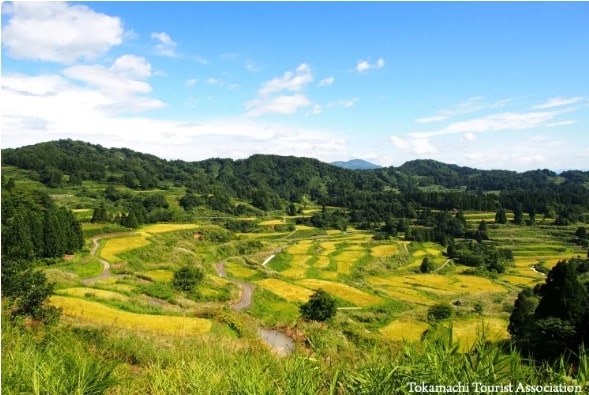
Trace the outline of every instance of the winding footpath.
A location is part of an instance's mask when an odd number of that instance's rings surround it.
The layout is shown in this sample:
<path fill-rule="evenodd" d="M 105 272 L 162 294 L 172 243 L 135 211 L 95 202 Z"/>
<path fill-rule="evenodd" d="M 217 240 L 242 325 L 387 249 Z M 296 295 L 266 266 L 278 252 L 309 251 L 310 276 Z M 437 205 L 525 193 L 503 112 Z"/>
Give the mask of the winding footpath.
<path fill-rule="evenodd" d="M 235 310 L 243 310 L 251 307 L 253 296 L 254 288 L 255 288 L 253 284 L 248 283 L 233 279 L 232 281 L 236 283 L 240 286 L 241 290 L 239 297 L 236 303 L 232 304 L 231 307 Z M 218 263 L 217 263 L 215 267 L 218 275 L 223 278 L 227 278 L 226 272 L 224 266 L 228 258 Z M 232 257 L 235 258 L 241 258 L 239 257 Z"/>
<path fill-rule="evenodd" d="M 101 279 L 108 278 L 114 276 L 110 272 L 110 263 L 96 255 L 97 251 L 99 247 L 99 240 L 110 236 L 114 236 L 116 234 L 102 234 L 104 235 L 99 235 L 92 238 L 93 247 L 91 249 L 90 254 L 96 257 L 103 266 L 103 270 L 101 274 L 97 276 L 82 280 L 85 285 L 89 285 Z"/>

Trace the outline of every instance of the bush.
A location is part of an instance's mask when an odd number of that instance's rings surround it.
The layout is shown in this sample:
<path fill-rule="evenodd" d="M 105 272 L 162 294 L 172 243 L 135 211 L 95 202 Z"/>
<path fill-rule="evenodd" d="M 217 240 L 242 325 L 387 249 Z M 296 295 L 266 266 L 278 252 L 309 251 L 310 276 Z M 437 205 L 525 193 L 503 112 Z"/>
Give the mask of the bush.
<path fill-rule="evenodd" d="M 430 322 L 443 320 L 452 317 L 454 311 L 452 307 L 448 304 L 440 303 L 442 304 L 437 304 L 433 306 L 428 309 L 427 317 Z"/>
<path fill-rule="evenodd" d="M 172 283 L 175 288 L 182 291 L 190 291 L 203 280 L 204 274 L 201 269 L 187 266 L 176 272 L 175 271 Z"/>
<path fill-rule="evenodd" d="M 300 311 L 303 318 L 307 320 L 321 321 L 325 321 L 332 317 L 336 314 L 336 308 L 335 299 L 325 291 L 319 288 L 310 298 L 308 302 L 300 307 Z"/>

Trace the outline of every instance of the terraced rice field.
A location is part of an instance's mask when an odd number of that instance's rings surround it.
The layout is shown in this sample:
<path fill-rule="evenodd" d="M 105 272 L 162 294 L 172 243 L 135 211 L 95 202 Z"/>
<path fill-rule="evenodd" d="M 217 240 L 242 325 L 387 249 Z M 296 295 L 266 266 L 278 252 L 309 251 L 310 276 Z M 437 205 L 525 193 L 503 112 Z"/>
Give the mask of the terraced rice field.
<path fill-rule="evenodd" d="M 210 320 L 198 318 L 160 315 L 153 315 L 132 313 L 115 309 L 93 301 L 89 301 L 73 297 L 68 297 L 55 295 L 50 298 L 51 305 L 62 308 L 64 316 L 73 317 L 85 322 L 100 325 L 105 325 L 134 330 L 145 331 L 178 336 L 187 336 L 206 333 L 210 331 L 212 324 Z"/>
<path fill-rule="evenodd" d="M 351 273 L 351 269 L 355 262 L 364 256 L 366 252 L 362 246 L 354 246 L 348 247 L 340 252 L 334 253 L 333 256 L 336 262 L 337 266 L 337 272 L 341 274 L 348 275 Z"/>
<path fill-rule="evenodd" d="M 455 321 L 453 324 L 453 339 L 457 340 L 460 345 L 459 350 L 462 352 L 467 352 L 472 346 L 479 335 L 482 335 L 484 339 L 491 341 L 496 341 L 509 339 L 509 334 L 507 331 L 508 322 L 494 317 L 485 317 L 484 319 L 472 318 L 474 319 Z"/>
<path fill-rule="evenodd" d="M 104 246 L 100 252 L 100 256 L 104 259 L 113 264 L 121 261 L 121 258 L 117 255 L 131 250 L 149 245 L 150 243 L 143 235 L 137 236 L 119 237 L 106 240 Z"/>
<path fill-rule="evenodd" d="M 429 327 L 428 324 L 420 321 L 408 319 L 400 319 L 392 322 L 378 331 L 386 338 L 390 340 L 401 341 L 405 340 L 410 341 L 420 341 L 423 334 Z"/>
<path fill-rule="evenodd" d="M 111 291 L 96 289 L 81 287 L 73 287 L 75 288 L 70 288 L 58 290 L 56 293 L 60 295 L 78 297 L 82 298 L 90 296 L 103 299 L 121 301 L 125 302 L 129 300 L 129 297 L 120 293 Z"/>
<path fill-rule="evenodd" d="M 279 296 L 288 301 L 293 302 L 307 302 L 309 298 L 313 293 L 310 289 L 291 284 L 281 280 L 275 279 L 266 279 L 255 282 L 257 285 Z"/>
<path fill-rule="evenodd" d="M 198 228 L 199 226 L 195 224 L 155 224 L 147 226 L 141 228 L 141 231 L 149 233 L 161 233 L 181 230 L 194 229 Z"/>
<path fill-rule="evenodd" d="M 142 273 L 151 279 L 151 280 L 164 282 L 171 281 L 173 278 L 174 274 L 171 270 L 167 270 L 157 269 L 159 270 L 154 270 Z"/>
<path fill-rule="evenodd" d="M 251 277 L 257 274 L 256 270 L 247 267 L 243 264 L 235 262 L 227 262 L 225 265 L 225 270 L 233 277 L 242 279 L 246 279 Z"/>
<path fill-rule="evenodd" d="M 510 284 L 519 286 L 520 285 L 524 285 L 528 286 L 534 283 L 541 281 L 541 278 L 534 278 L 525 276 L 507 275 L 502 275 L 500 278 L 501 280 L 509 282 Z"/>
<path fill-rule="evenodd" d="M 275 219 L 273 220 L 269 220 L 261 222 L 260 221 L 260 225 L 278 225 L 286 223 L 281 219 Z"/>
<path fill-rule="evenodd" d="M 393 276 L 385 278 L 369 278 L 369 282 L 376 285 L 384 285 L 390 288 L 419 290 L 433 293 L 440 296 L 450 296 L 464 294 L 474 294 L 484 292 L 507 292 L 507 290 L 502 286 L 493 282 L 489 279 L 475 276 L 461 275 L 422 274 L 418 275 Z"/>
<path fill-rule="evenodd" d="M 340 283 L 315 279 L 307 279 L 296 282 L 305 287 L 310 288 L 315 290 L 320 288 L 337 297 L 352 303 L 357 306 L 364 307 L 375 305 L 383 301 L 377 296 L 369 294 L 356 288 Z"/>
<path fill-rule="evenodd" d="M 377 258 L 390 256 L 393 255 L 397 254 L 399 251 L 399 246 L 396 244 L 388 244 L 384 245 L 381 245 L 375 246 L 371 248 L 371 255 Z"/>

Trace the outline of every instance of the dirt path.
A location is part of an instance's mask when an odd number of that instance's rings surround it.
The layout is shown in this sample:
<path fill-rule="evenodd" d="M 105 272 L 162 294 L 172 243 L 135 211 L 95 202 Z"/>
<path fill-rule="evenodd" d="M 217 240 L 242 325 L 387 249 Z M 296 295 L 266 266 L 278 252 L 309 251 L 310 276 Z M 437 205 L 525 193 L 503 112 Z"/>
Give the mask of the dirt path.
<path fill-rule="evenodd" d="M 96 257 L 103 266 L 103 272 L 98 276 L 93 277 L 89 278 L 83 280 L 83 284 L 88 285 L 92 284 L 97 281 L 101 279 L 109 278 L 115 276 L 110 273 L 110 263 L 99 256 L 98 257 L 97 253 L 99 246 L 99 240 L 106 238 L 116 237 L 120 236 L 125 235 L 125 236 L 133 234 L 132 232 L 119 232 L 117 233 L 110 233 L 97 235 L 91 238 L 93 245 L 90 251 L 90 254 Z"/>
<path fill-rule="evenodd" d="M 241 290 L 238 301 L 230 306 L 235 310 L 242 310 L 251 307 L 253 297 L 254 287 L 252 284 L 236 280 L 234 279 L 230 279 L 234 282 L 240 286 Z M 218 262 L 215 266 L 218 275 L 223 278 L 227 278 L 226 272 L 224 266 L 228 259 Z M 232 257 L 235 258 L 242 258 L 240 257 Z"/>
<path fill-rule="evenodd" d="M 452 260 L 448 259 L 438 268 L 436 269 L 431 273 L 436 273 L 440 271 L 446 266 L 450 263 L 450 261 Z"/>

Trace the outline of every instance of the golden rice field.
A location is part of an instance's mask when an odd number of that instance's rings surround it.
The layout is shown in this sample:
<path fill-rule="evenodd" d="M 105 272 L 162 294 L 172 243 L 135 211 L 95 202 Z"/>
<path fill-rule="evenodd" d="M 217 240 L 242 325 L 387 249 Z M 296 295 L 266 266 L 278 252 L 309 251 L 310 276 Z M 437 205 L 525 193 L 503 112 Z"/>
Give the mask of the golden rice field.
<path fill-rule="evenodd" d="M 537 278 L 533 278 L 524 276 L 508 275 L 504 275 L 500 277 L 500 279 L 514 285 L 529 285 L 533 283 L 537 282 L 541 279 Z"/>
<path fill-rule="evenodd" d="M 225 270 L 233 277 L 241 278 L 243 279 L 248 278 L 254 276 L 257 272 L 253 269 L 246 267 L 245 265 L 233 262 L 227 262 L 225 265 Z"/>
<path fill-rule="evenodd" d="M 55 295 L 50 298 L 51 304 L 62 309 L 62 313 L 66 316 L 73 317 L 89 323 L 100 325 L 108 325 L 123 328 L 179 336 L 185 336 L 205 333 L 210 331 L 212 324 L 210 320 L 200 318 L 173 316 L 140 314 L 123 311 L 109 307 L 97 302 L 75 298 Z"/>
<path fill-rule="evenodd" d="M 377 258 L 390 256 L 398 253 L 399 249 L 397 244 L 388 244 L 384 245 L 381 245 L 375 246 L 371 248 L 371 255 Z"/>
<path fill-rule="evenodd" d="M 302 240 L 286 249 L 286 252 L 293 255 L 307 254 L 308 253 L 310 248 L 313 244 L 313 240 Z"/>
<path fill-rule="evenodd" d="M 147 226 L 141 228 L 141 231 L 149 233 L 161 233 L 181 230 L 194 229 L 198 228 L 199 226 L 195 224 L 167 224 L 163 223 L 161 224 L 155 224 Z"/>
<path fill-rule="evenodd" d="M 317 279 L 304 279 L 296 283 L 315 290 L 320 288 L 333 295 L 361 307 L 368 307 L 382 302 L 382 299 L 345 284 Z"/>
<path fill-rule="evenodd" d="M 328 280 L 336 280 L 338 276 L 338 272 L 323 271 L 320 273 L 320 277 L 323 279 Z"/>
<path fill-rule="evenodd" d="M 472 346 L 480 334 L 483 338 L 489 341 L 496 341 L 508 339 L 510 338 L 507 328 L 508 324 L 507 322 L 498 318 L 490 317 L 485 317 L 485 319 L 475 318 L 468 320 L 462 320 L 453 322 L 453 339 L 459 342 L 460 345 L 459 350 L 462 352 L 467 352 Z"/>
<path fill-rule="evenodd" d="M 475 276 L 461 275 L 421 274 L 417 275 L 393 276 L 385 278 L 370 278 L 369 282 L 391 287 L 404 288 L 411 288 L 431 292 L 442 296 L 446 295 L 449 296 L 459 294 L 466 294 L 470 293 L 474 294 L 482 292 L 506 292 L 507 290 L 500 285 L 493 282 L 489 279 Z"/>
<path fill-rule="evenodd" d="M 121 260 L 117 255 L 137 248 L 138 248 L 151 244 L 144 236 L 131 236 L 129 237 L 119 237 L 106 240 L 104 246 L 100 252 L 100 256 L 111 263 L 115 263 Z"/>
<path fill-rule="evenodd" d="M 208 275 L 206 276 L 207 280 L 220 287 L 224 286 L 230 283 L 232 283 L 231 281 L 224 278 L 220 277 L 216 275 Z"/>
<path fill-rule="evenodd" d="M 273 220 L 269 220 L 261 222 L 260 221 L 260 225 L 278 225 L 286 223 L 281 219 L 275 219 Z"/>
<path fill-rule="evenodd" d="M 347 275 L 351 273 L 351 269 L 355 262 L 366 254 L 365 250 L 361 246 L 356 246 L 359 248 L 349 248 L 338 253 L 333 255 L 334 258 L 337 264 L 337 269 L 338 273 Z"/>
<path fill-rule="evenodd" d="M 155 281 L 159 281 L 163 282 L 170 281 L 173 279 L 174 274 L 172 271 L 168 270 L 158 269 L 159 270 L 155 270 L 144 272 L 143 274 L 148 277 L 152 280 Z"/>
<path fill-rule="evenodd" d="M 99 298 L 103 299 L 121 301 L 125 302 L 129 300 L 129 297 L 120 293 L 104 290 L 90 288 L 80 287 L 75 287 L 73 288 L 69 288 L 58 290 L 56 293 L 60 295 L 69 296 L 79 297 L 83 298 L 90 295 Z"/>
<path fill-rule="evenodd" d="M 322 269 L 328 267 L 330 263 L 329 257 L 324 255 L 320 255 L 315 263 L 315 267 Z"/>
<path fill-rule="evenodd" d="M 307 302 L 309 298 L 313 293 L 311 290 L 292 284 L 276 279 L 264 279 L 256 282 L 257 285 L 279 296 L 288 301 L 295 302 Z"/>
<path fill-rule="evenodd" d="M 305 225 L 301 225 L 297 224 L 296 226 L 295 224 L 295 229 L 298 230 L 304 230 L 317 229 L 314 227 Z"/>
<path fill-rule="evenodd" d="M 321 249 L 319 253 L 321 255 L 328 255 L 336 250 L 335 243 L 333 242 L 321 242 L 319 245 Z"/>
<path fill-rule="evenodd" d="M 422 292 L 413 288 L 399 287 L 390 286 L 390 285 L 385 283 L 383 284 L 373 284 L 381 287 L 379 289 L 394 299 L 398 299 L 406 302 L 429 306 L 436 304 L 436 300 L 427 296 Z"/>
<path fill-rule="evenodd" d="M 420 341 L 423 334 L 430 326 L 428 324 L 420 321 L 409 319 L 400 319 L 391 322 L 386 326 L 380 329 L 379 331 L 385 338 L 390 340 L 401 341 L 405 340 L 410 341 Z"/>

